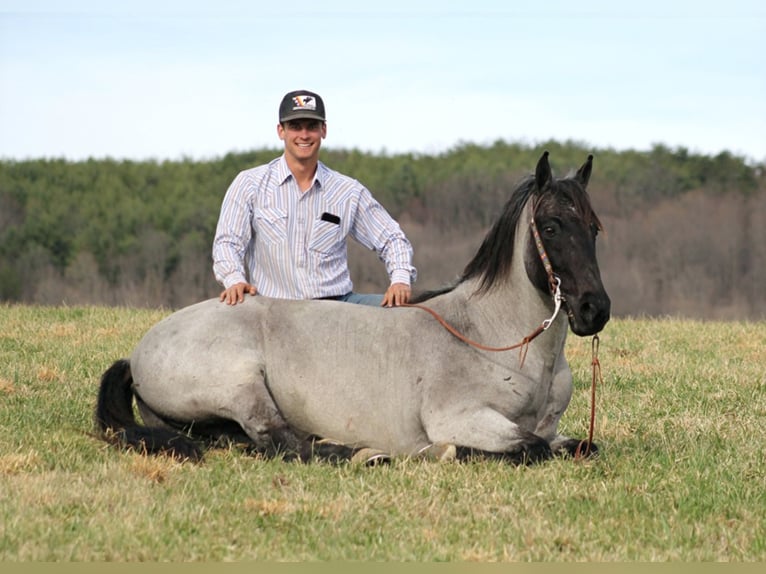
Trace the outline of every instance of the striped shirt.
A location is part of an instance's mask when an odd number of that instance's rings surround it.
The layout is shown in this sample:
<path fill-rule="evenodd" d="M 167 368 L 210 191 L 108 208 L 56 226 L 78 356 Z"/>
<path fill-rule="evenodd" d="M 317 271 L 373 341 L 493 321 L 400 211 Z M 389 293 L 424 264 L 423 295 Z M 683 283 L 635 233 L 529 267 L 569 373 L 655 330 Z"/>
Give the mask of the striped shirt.
<path fill-rule="evenodd" d="M 283 155 L 267 164 L 243 171 L 233 180 L 223 200 L 213 246 L 213 268 L 216 279 L 226 288 L 240 282 L 248 282 L 254 285 L 258 293 L 270 297 L 290 299 L 310 299 L 342 295 L 352 291 L 353 286 L 348 267 L 346 237 L 350 236 L 369 249 L 374 250 L 385 265 L 391 282 L 410 284 L 416 279 L 417 272 L 411 263 L 413 248 L 398 224 L 359 182 L 328 168 L 319 161 L 313 183 L 307 191 L 301 193 Z"/>

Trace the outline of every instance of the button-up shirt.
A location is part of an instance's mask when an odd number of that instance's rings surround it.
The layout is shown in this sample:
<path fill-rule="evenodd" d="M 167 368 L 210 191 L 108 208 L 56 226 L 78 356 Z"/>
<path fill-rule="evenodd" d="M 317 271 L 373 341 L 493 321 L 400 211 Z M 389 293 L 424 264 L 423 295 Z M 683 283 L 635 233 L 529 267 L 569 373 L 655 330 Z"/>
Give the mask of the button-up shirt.
<path fill-rule="evenodd" d="M 398 224 L 362 184 L 319 163 L 310 189 L 301 192 L 283 155 L 270 163 L 243 171 L 231 183 L 223 200 L 213 246 L 213 268 L 217 280 L 226 288 L 240 282 L 248 282 L 254 285 L 258 293 L 271 297 L 291 299 L 309 299 L 342 295 L 352 291 L 353 286 L 348 267 L 346 237 L 350 236 L 369 249 L 374 250 L 384 263 L 391 282 L 410 284 L 415 280 L 417 272 L 412 265 L 412 247 Z"/>

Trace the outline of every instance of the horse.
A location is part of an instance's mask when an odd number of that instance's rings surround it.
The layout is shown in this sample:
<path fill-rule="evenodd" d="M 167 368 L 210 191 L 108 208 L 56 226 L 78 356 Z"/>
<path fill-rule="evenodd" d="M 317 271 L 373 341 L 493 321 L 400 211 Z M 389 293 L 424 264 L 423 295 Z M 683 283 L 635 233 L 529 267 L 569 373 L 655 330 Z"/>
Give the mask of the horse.
<path fill-rule="evenodd" d="M 116 360 L 101 377 L 94 416 L 100 437 L 121 447 L 197 461 L 203 457 L 202 441 L 215 446 L 221 439 L 243 441 L 257 452 L 304 455 L 325 440 L 351 454 L 365 448 L 394 457 L 413 457 L 448 444 L 460 457 L 483 455 L 523 463 L 541 461 L 556 455 L 574 455 L 582 441 L 559 434 L 557 428 L 572 396 L 572 375 L 563 351 L 569 328 L 578 336 L 597 335 L 610 319 L 610 299 L 602 283 L 596 255 L 596 237 L 602 227 L 586 191 L 592 169 L 592 154 L 574 174 L 555 179 L 545 150 L 533 173 L 518 184 L 472 259 L 452 284 L 415 297 L 408 306 L 378 308 L 328 300 L 282 300 L 255 295 L 232 307 L 212 298 L 178 310 L 151 327 L 127 359 Z M 495 351 L 487 346 L 524 340 L 524 354 Z M 134 417 L 133 399 L 144 423 Z M 480 340 L 484 347 L 466 343 Z"/>

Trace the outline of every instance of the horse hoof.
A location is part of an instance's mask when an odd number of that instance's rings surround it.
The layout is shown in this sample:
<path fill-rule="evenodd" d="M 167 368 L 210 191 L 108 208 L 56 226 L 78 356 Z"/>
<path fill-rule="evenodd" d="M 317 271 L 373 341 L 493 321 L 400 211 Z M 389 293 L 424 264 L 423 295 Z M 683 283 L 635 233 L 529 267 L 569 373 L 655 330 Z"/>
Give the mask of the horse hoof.
<path fill-rule="evenodd" d="M 540 440 L 531 441 L 522 445 L 521 451 L 519 454 L 520 458 L 519 462 L 522 464 L 533 464 L 545 461 L 552 457 L 552 452 L 549 443 L 543 439 L 536 437 Z"/>
<path fill-rule="evenodd" d="M 555 455 L 568 456 L 575 458 L 591 458 L 596 456 L 599 450 L 598 446 L 594 443 L 589 444 L 587 440 L 569 439 L 556 446 L 554 453 Z"/>
<path fill-rule="evenodd" d="M 445 462 L 457 460 L 457 449 L 454 444 L 446 443 L 437 443 L 435 444 L 431 444 L 421 449 L 417 454 L 419 457 L 440 462 Z"/>
<path fill-rule="evenodd" d="M 390 463 L 391 459 L 389 454 L 379 450 L 370 448 L 362 448 L 357 451 L 354 454 L 351 458 L 351 462 L 364 465 L 369 467 L 378 466 L 384 464 Z"/>

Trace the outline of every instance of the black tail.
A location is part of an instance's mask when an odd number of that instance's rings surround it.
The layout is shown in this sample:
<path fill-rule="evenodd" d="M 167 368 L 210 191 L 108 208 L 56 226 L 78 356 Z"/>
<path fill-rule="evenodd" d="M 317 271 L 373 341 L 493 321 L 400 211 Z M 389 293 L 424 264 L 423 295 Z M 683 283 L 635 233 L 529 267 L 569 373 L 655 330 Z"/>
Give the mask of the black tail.
<path fill-rule="evenodd" d="M 189 459 L 195 461 L 201 460 L 201 451 L 195 443 L 185 436 L 172 430 L 146 427 L 138 424 L 134 416 L 133 405 L 132 375 L 129 362 L 126 358 L 117 361 L 102 375 L 95 412 L 96 425 L 102 437 L 108 442 L 150 454 L 163 453 L 182 460 Z"/>

